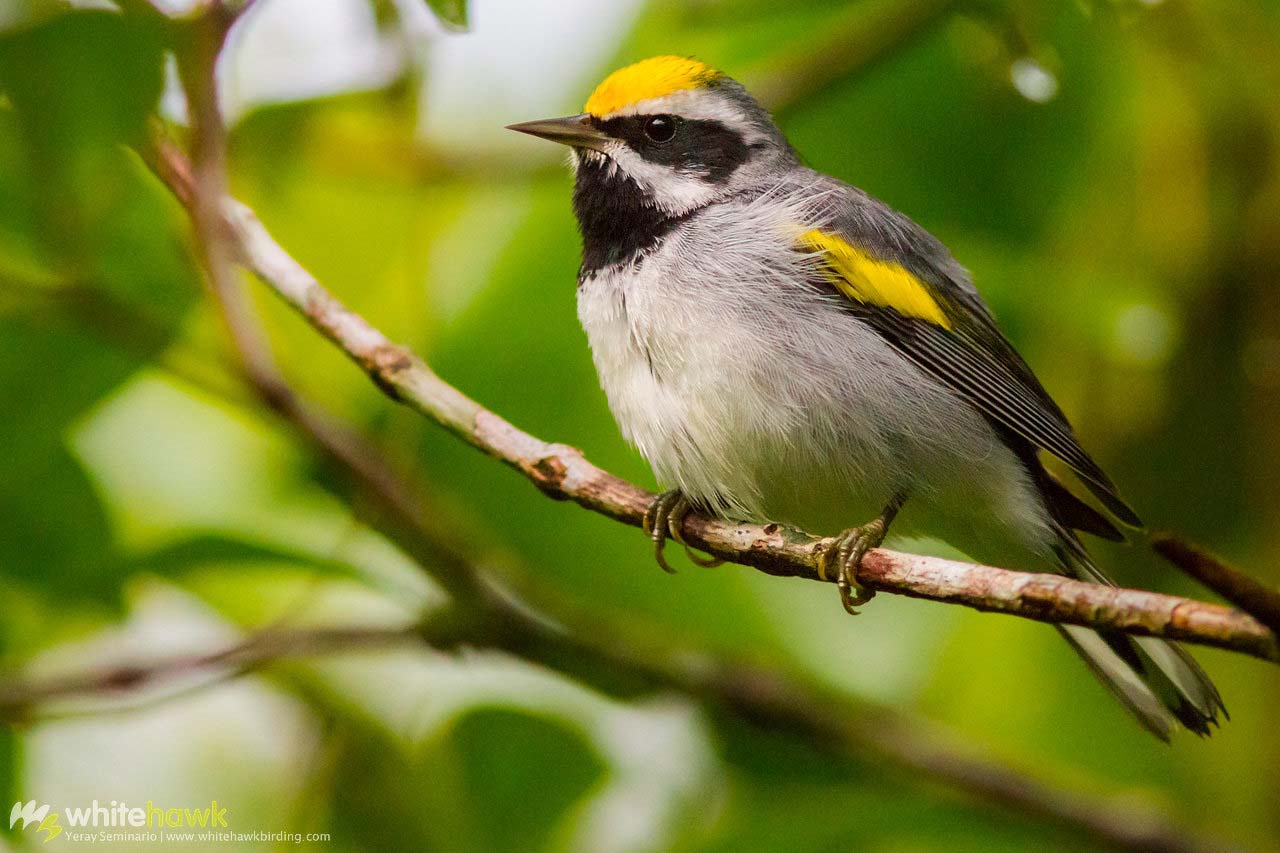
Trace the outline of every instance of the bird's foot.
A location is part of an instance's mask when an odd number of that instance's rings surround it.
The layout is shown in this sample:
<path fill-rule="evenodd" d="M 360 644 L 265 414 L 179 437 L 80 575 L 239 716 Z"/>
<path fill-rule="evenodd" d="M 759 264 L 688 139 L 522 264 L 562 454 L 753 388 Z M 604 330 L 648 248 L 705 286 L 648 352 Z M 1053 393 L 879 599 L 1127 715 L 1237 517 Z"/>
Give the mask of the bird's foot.
<path fill-rule="evenodd" d="M 702 567 L 713 567 L 723 564 L 723 560 L 712 557 L 704 557 L 696 554 L 683 537 L 682 526 L 685 516 L 692 510 L 692 506 L 684 495 L 677 489 L 660 494 L 650 505 L 643 516 L 643 529 L 653 543 L 656 562 L 663 570 L 669 573 L 677 572 L 667 561 L 664 554 L 665 542 L 668 536 L 683 546 L 690 561 Z"/>
<path fill-rule="evenodd" d="M 866 552 L 879 546 L 884 540 L 889 524 L 881 517 L 859 527 L 849 529 L 834 538 L 819 551 L 817 566 L 821 580 L 831 580 L 831 571 L 834 567 L 834 578 L 840 593 L 842 605 L 849 614 L 858 615 L 857 607 L 864 605 L 875 596 L 875 592 L 861 585 L 856 577 Z"/>

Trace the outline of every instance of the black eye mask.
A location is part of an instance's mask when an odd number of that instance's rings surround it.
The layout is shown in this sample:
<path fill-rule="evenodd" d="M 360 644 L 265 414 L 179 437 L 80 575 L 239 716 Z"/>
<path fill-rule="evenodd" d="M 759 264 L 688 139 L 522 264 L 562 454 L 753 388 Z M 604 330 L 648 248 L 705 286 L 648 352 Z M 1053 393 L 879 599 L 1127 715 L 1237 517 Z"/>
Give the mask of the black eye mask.
<path fill-rule="evenodd" d="M 739 132 L 716 120 L 683 118 L 665 115 L 622 116 L 599 122 L 599 128 L 625 143 L 647 161 L 672 168 L 680 173 L 696 175 L 711 183 L 723 183 L 750 157 L 750 148 Z M 669 129 L 672 135 L 664 141 L 657 141 L 664 138 Z"/>

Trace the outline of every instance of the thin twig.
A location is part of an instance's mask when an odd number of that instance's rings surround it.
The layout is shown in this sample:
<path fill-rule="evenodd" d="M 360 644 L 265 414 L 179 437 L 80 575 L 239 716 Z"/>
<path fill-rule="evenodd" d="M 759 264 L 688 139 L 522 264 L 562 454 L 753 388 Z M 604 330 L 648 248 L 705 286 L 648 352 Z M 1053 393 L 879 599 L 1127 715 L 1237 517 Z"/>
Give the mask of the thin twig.
<path fill-rule="evenodd" d="M 98 667 L 75 673 L 41 680 L 17 679 L 0 682 L 0 719 L 29 720 L 34 709 L 55 701 L 89 696 L 106 697 L 129 694 L 185 677 L 207 672 L 245 673 L 284 659 L 332 654 L 389 647 L 423 640 L 423 632 L 419 626 L 375 627 L 343 627 L 261 631 L 240 643 L 212 652 L 179 655 L 141 662 Z"/>
<path fill-rule="evenodd" d="M 1169 562 L 1224 598 L 1251 615 L 1274 632 L 1280 633 L 1280 591 L 1266 585 L 1246 575 L 1199 547 L 1174 534 L 1162 533 L 1151 536 L 1151 547 Z"/>
<path fill-rule="evenodd" d="M 655 495 L 590 464 L 573 446 L 547 443 L 522 431 L 443 381 L 409 350 L 392 343 L 362 317 L 346 308 L 275 242 L 248 207 L 228 198 L 222 213 L 242 262 L 321 333 L 340 347 L 388 396 L 422 413 L 467 442 L 521 472 L 550 497 L 573 501 L 596 512 L 637 527 Z M 1280 662 L 1276 635 L 1245 612 L 1203 602 L 1142 591 L 1101 586 L 1053 575 L 1021 572 L 877 549 L 867 553 L 858 580 L 870 589 L 949 603 L 1041 621 L 1112 629 L 1235 650 L 1272 662 Z M 685 520 L 684 534 L 695 545 L 721 558 L 775 575 L 824 580 L 817 568 L 817 550 L 830 541 L 778 525 L 759 526 L 690 515 Z M 179 163 L 170 162 L 161 173 L 170 176 L 190 172 Z M 170 160 L 181 155 L 170 146 L 163 155 Z"/>

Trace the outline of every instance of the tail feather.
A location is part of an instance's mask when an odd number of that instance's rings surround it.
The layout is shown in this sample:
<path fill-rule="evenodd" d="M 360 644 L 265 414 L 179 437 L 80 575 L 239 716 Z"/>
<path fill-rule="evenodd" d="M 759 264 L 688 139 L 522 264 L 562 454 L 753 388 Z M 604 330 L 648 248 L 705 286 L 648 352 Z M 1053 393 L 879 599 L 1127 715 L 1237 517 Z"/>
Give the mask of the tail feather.
<path fill-rule="evenodd" d="M 1168 709 L 1126 660 L 1122 658 L 1100 634 L 1090 629 L 1072 625 L 1057 625 L 1058 630 L 1096 676 L 1147 730 L 1162 740 L 1169 741 L 1175 719 Z"/>
<path fill-rule="evenodd" d="M 1186 703 L 1189 707 L 1178 706 L 1173 711 L 1188 728 L 1201 734 L 1209 734 L 1207 729 L 1200 731 L 1188 719 L 1198 719 L 1203 726 L 1211 722 L 1216 725 L 1219 710 L 1226 719 L 1230 719 L 1218 690 L 1205 671 L 1186 650 L 1167 641 L 1151 637 L 1137 637 L 1132 639 L 1153 662 L 1160 672 L 1172 682 L 1179 703 Z"/>
<path fill-rule="evenodd" d="M 1095 674 L 1149 731 L 1167 742 L 1176 723 L 1202 736 L 1211 734 L 1211 725 L 1218 725 L 1218 713 L 1227 714 L 1219 692 L 1203 670 L 1186 651 L 1165 640 L 1149 637 L 1135 637 L 1122 632 L 1108 631 L 1101 632 L 1078 626 L 1062 625 L 1058 629 Z M 1114 585 L 1080 550 L 1063 548 L 1058 553 L 1065 572 L 1084 580 L 1109 585 Z"/>
<path fill-rule="evenodd" d="M 1228 715 L 1216 687 L 1190 655 L 1178 646 L 1157 638 L 1135 637 L 1119 631 L 1096 631 L 1086 627 L 1063 625 L 1058 630 L 1110 691 L 1128 708 L 1143 726 L 1166 742 L 1177 723 L 1201 735 L 1209 734 L 1220 713 Z M 1022 461 L 1041 496 L 1057 537 L 1054 551 L 1063 574 L 1091 582 L 1114 587 L 1114 583 L 1094 564 L 1075 531 L 1084 531 L 1110 540 L 1123 540 L 1123 534 L 1101 513 L 1073 494 L 1041 464 L 1037 448 L 997 425 L 996 430 Z M 1101 470 L 1081 475 L 1081 479 L 1116 517 L 1127 525 L 1142 526 L 1137 516 L 1119 497 Z"/>

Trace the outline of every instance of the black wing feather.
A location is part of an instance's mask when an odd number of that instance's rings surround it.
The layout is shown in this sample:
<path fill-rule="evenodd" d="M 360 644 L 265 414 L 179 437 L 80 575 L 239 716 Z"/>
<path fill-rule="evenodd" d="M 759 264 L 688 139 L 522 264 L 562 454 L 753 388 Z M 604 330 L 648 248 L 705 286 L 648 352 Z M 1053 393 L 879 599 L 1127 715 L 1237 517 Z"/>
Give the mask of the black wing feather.
<path fill-rule="evenodd" d="M 1085 484 L 1116 517 L 1128 525 L 1140 528 L 1141 520 L 1119 496 L 1113 483 L 1076 440 L 1070 426 L 1056 405 L 1043 399 L 1047 394 L 1026 368 L 1019 370 L 982 342 L 976 341 L 964 333 L 946 329 L 924 320 L 902 316 L 894 310 L 852 303 L 855 311 L 916 365 L 958 392 L 983 413 L 1018 436 L 1058 457 L 1073 469 Z M 1011 346 L 1005 342 L 1002 348 L 1012 352 Z"/>

